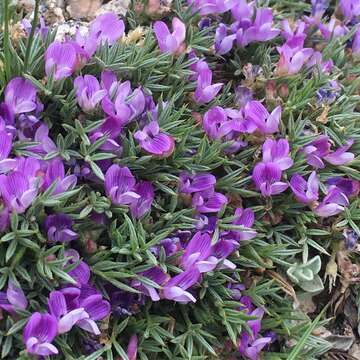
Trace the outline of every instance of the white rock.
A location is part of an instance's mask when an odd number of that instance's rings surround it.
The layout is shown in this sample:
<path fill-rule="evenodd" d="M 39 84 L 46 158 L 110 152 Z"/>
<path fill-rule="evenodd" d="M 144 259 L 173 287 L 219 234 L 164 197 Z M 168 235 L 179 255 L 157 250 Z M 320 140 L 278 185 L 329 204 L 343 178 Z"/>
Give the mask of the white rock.
<path fill-rule="evenodd" d="M 121 16 L 125 16 L 127 12 L 128 8 L 130 4 L 130 0 L 112 0 L 102 6 L 101 7 L 97 12 L 96 15 L 99 15 L 103 13 L 109 12 L 113 12 Z"/>

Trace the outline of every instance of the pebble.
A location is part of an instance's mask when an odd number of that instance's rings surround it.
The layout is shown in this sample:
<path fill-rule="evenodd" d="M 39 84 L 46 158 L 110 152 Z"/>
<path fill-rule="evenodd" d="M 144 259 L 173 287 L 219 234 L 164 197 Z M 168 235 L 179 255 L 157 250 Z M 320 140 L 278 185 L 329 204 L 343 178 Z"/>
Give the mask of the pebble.
<path fill-rule="evenodd" d="M 120 16 L 125 16 L 127 11 L 130 4 L 130 0 L 112 0 L 100 7 L 96 13 L 96 15 L 99 15 L 103 13 L 109 12 L 113 12 Z"/>
<path fill-rule="evenodd" d="M 95 18 L 97 11 L 101 8 L 102 2 L 102 0 L 67 0 L 67 5 L 66 9 L 70 17 L 71 18 L 77 20 L 91 20 Z"/>

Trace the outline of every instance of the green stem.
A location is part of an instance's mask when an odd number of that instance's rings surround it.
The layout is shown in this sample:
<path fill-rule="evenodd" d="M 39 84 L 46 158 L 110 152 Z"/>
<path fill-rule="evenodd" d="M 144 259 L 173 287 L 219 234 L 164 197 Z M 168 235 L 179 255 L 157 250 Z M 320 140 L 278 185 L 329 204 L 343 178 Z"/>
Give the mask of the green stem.
<path fill-rule="evenodd" d="M 28 65 L 30 56 L 30 52 L 31 50 L 34 37 L 37 24 L 38 24 L 38 18 L 39 10 L 40 0 L 36 0 L 35 5 L 34 14 L 31 31 L 29 36 L 26 48 L 26 50 L 24 62 L 24 66 L 23 71 L 26 72 L 27 72 Z"/>
<path fill-rule="evenodd" d="M 4 46 L 5 72 L 7 80 L 11 79 L 10 78 L 11 69 L 10 64 L 11 64 L 10 47 L 9 23 L 9 0 L 5 0 L 4 3 Z"/>

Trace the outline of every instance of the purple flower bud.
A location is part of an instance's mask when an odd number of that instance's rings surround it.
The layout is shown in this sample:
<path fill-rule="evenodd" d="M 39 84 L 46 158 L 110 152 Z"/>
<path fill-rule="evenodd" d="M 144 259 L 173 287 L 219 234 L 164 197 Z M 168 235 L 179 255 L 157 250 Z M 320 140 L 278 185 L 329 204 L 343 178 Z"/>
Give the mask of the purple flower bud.
<path fill-rule="evenodd" d="M 352 55 L 356 57 L 356 58 L 359 57 L 360 53 L 360 26 L 358 26 L 356 31 L 354 35 L 354 37 L 352 41 Z"/>
<path fill-rule="evenodd" d="M 43 356 L 47 356 L 55 354 L 58 354 L 58 349 L 53 345 L 51 343 L 57 335 L 57 321 L 55 317 L 47 313 L 43 314 L 35 312 L 29 319 L 24 329 L 23 338 L 24 342 L 26 346 L 26 350 L 29 354 Z"/>
<path fill-rule="evenodd" d="M 85 75 L 84 77 L 78 76 L 74 81 L 74 86 L 76 90 L 77 101 L 84 112 L 89 112 L 95 109 L 98 103 L 106 96 L 107 92 L 106 90 L 101 90 L 100 85 L 98 81 L 94 76 L 90 75 Z"/>
<path fill-rule="evenodd" d="M 95 20 L 91 22 L 90 26 L 90 30 L 89 39 L 95 39 L 98 45 L 102 43 L 106 42 L 110 45 L 112 45 L 119 39 L 123 36 L 125 28 L 124 22 L 121 20 L 119 20 L 116 14 L 112 12 L 108 12 L 98 16 Z"/>
<path fill-rule="evenodd" d="M 251 101 L 246 104 L 245 109 L 245 119 L 248 119 L 255 123 L 259 131 L 264 134 L 273 134 L 279 130 L 279 124 L 281 117 L 281 107 L 279 106 L 274 109 L 270 115 L 267 109 L 258 101 Z"/>
<path fill-rule="evenodd" d="M 7 85 L 5 89 L 5 103 L 11 113 L 18 114 L 32 112 L 37 108 L 36 89 L 32 83 L 28 80 L 24 78 L 20 77 L 16 77 L 11 80 Z"/>
<path fill-rule="evenodd" d="M 283 192 L 288 188 L 288 184 L 280 181 L 282 173 L 280 167 L 273 163 L 267 163 L 259 162 L 255 167 L 253 171 L 252 178 L 255 184 L 257 189 L 260 190 L 262 195 L 266 197 L 279 194 Z"/>
<path fill-rule="evenodd" d="M 127 355 L 129 360 L 136 360 L 137 356 L 137 353 L 138 339 L 136 334 L 135 334 L 131 336 L 127 349 Z"/>
<path fill-rule="evenodd" d="M 212 71 L 209 69 L 201 68 L 198 75 L 197 82 L 197 86 L 194 94 L 194 98 L 196 102 L 200 104 L 204 104 L 209 102 L 214 99 L 221 89 L 223 85 L 223 83 L 212 84 Z"/>
<path fill-rule="evenodd" d="M 140 198 L 141 196 L 134 191 L 136 181 L 130 170 L 126 167 L 121 167 L 114 164 L 107 171 L 105 175 L 105 190 L 107 195 L 115 205 L 126 205 L 130 204 Z"/>
<path fill-rule="evenodd" d="M 134 192 L 138 194 L 140 197 L 131 202 L 129 206 L 133 217 L 138 218 L 142 217 L 146 213 L 150 210 L 154 199 L 154 190 L 153 186 L 150 182 L 146 181 L 142 181 L 136 184 L 134 188 Z"/>
<path fill-rule="evenodd" d="M 74 46 L 69 43 L 63 43 L 56 41 L 49 45 L 45 53 L 45 71 L 47 76 L 53 74 L 55 80 L 60 80 L 67 77 L 71 76 L 74 70 L 77 63 L 77 54 Z"/>
<path fill-rule="evenodd" d="M 45 229 L 47 233 L 48 241 L 51 242 L 69 242 L 78 238 L 78 234 L 72 230 L 73 221 L 69 215 L 63 214 L 53 214 L 55 215 L 50 215 L 46 217 L 44 225 Z"/>
<path fill-rule="evenodd" d="M 335 186 L 329 188 L 328 194 L 324 198 L 322 202 L 313 210 L 315 214 L 321 217 L 328 217 L 336 215 L 345 210 L 345 207 L 349 206 L 349 201 L 347 197 L 340 189 Z"/>
<path fill-rule="evenodd" d="M 138 131 L 134 134 L 134 138 L 138 141 L 142 149 L 143 149 L 149 153 L 155 155 L 162 157 L 166 157 L 170 156 L 173 152 L 175 147 L 175 143 L 173 137 L 160 131 L 159 125 L 157 121 L 152 121 L 147 125 L 145 125 L 143 129 Z"/>
<path fill-rule="evenodd" d="M 292 177 L 290 181 L 290 186 L 294 194 L 298 201 L 305 204 L 309 204 L 313 202 L 318 200 L 319 194 L 318 196 L 319 182 L 317 175 L 314 170 L 309 177 L 307 181 L 302 177 L 299 174 L 295 173 Z"/>
<path fill-rule="evenodd" d="M 263 157 L 263 162 L 266 163 L 270 162 L 278 165 L 281 170 L 285 170 L 289 168 L 293 165 L 293 161 L 289 155 L 290 150 L 288 141 L 285 139 L 279 139 L 278 141 L 270 139 L 267 139 L 264 143 L 262 147 Z"/>
<path fill-rule="evenodd" d="M 158 43 L 161 53 L 169 52 L 173 54 L 180 52 L 182 49 L 183 43 L 185 40 L 186 33 L 186 29 L 185 25 L 181 20 L 176 17 L 172 19 L 173 32 L 171 34 L 167 26 L 164 22 L 160 21 L 156 21 L 154 25 L 154 30 Z"/>

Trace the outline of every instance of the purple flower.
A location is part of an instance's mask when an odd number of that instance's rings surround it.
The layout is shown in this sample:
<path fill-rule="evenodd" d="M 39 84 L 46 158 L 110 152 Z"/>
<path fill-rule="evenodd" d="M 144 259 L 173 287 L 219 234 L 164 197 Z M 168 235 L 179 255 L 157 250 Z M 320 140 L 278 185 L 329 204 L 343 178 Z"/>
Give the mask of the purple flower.
<path fill-rule="evenodd" d="M 197 268 L 194 267 L 181 273 L 172 278 L 167 282 L 163 288 L 163 297 L 166 299 L 171 300 L 185 304 L 191 301 L 196 302 L 195 298 L 190 292 L 186 291 L 188 289 L 196 283 L 199 279 L 201 275 Z"/>
<path fill-rule="evenodd" d="M 130 337 L 130 339 L 127 349 L 127 355 L 129 360 L 136 360 L 137 356 L 137 353 L 138 339 L 136 334 L 135 334 Z"/>
<path fill-rule="evenodd" d="M 357 247 L 359 235 L 353 230 L 351 229 L 344 229 L 343 231 L 343 235 L 345 239 L 345 241 L 346 249 L 351 251 L 355 249 Z"/>
<path fill-rule="evenodd" d="M 229 10 L 236 4 L 236 0 L 224 0 L 220 1 L 216 0 L 188 0 L 188 2 L 189 6 L 193 6 L 195 10 L 199 11 L 201 16 L 202 15 L 207 15 L 220 14 L 225 12 Z"/>
<path fill-rule="evenodd" d="M 326 161 L 333 165 L 345 165 L 349 163 L 354 159 L 355 155 L 352 153 L 346 151 L 353 145 L 354 141 L 354 140 L 351 139 L 346 142 L 346 144 L 340 147 L 335 151 L 328 154 L 323 157 Z"/>
<path fill-rule="evenodd" d="M 5 89 L 5 104 L 8 108 L 8 110 L 15 114 L 28 113 L 33 111 L 37 108 L 36 89 L 32 83 L 28 80 L 24 78 L 20 77 L 16 77 L 11 80 L 7 85 Z"/>
<path fill-rule="evenodd" d="M 359 57 L 360 53 L 360 26 L 358 26 L 353 38 L 352 43 L 352 55 L 356 57 Z"/>
<path fill-rule="evenodd" d="M 279 139 L 278 141 L 270 139 L 267 139 L 264 143 L 262 147 L 263 158 L 262 159 L 264 163 L 270 162 L 278 165 L 281 170 L 285 170 L 289 168 L 293 165 L 293 161 L 289 155 L 290 150 L 288 141 L 285 139 Z"/>
<path fill-rule="evenodd" d="M 56 41 L 49 45 L 45 53 L 45 71 L 47 76 L 53 74 L 55 80 L 60 80 L 67 77 L 71 76 L 74 70 L 77 63 L 77 54 L 75 48 L 69 43 L 63 43 Z"/>
<path fill-rule="evenodd" d="M 136 181 L 130 170 L 126 167 L 121 167 L 114 164 L 107 171 L 105 175 L 105 190 L 107 195 L 115 205 L 128 205 L 142 197 L 134 191 Z"/>
<path fill-rule="evenodd" d="M 257 189 L 261 191 L 261 194 L 266 197 L 279 194 L 283 192 L 288 188 L 288 184 L 280 181 L 282 173 L 280 167 L 273 163 L 267 163 L 259 162 L 255 167 L 253 171 L 252 178 L 255 184 Z"/>
<path fill-rule="evenodd" d="M 131 85 L 129 81 L 126 81 L 120 84 L 113 83 L 109 88 L 116 88 L 117 85 L 116 96 L 113 102 L 108 95 L 102 101 L 102 109 L 108 116 L 113 117 L 119 121 L 123 125 L 127 124 L 130 121 L 141 114 L 143 112 L 145 105 L 145 98 L 143 92 L 139 88 L 131 92 Z"/>
<path fill-rule="evenodd" d="M 152 121 L 147 125 L 145 125 L 143 129 L 138 131 L 134 134 L 134 138 L 138 141 L 142 149 L 151 154 L 156 155 L 162 157 L 166 157 L 170 156 L 173 152 L 175 147 L 175 143 L 173 137 L 164 133 L 160 131 L 159 125 L 157 121 Z"/>
<path fill-rule="evenodd" d="M 294 24 L 296 25 L 295 30 L 292 29 L 290 25 L 288 20 L 284 20 L 280 23 L 282 24 L 283 31 L 282 29 L 281 35 L 286 39 L 286 43 L 290 48 L 294 48 L 301 49 L 303 48 L 304 41 L 306 37 L 305 30 L 306 30 L 306 26 L 305 22 L 299 20 Z"/>
<path fill-rule="evenodd" d="M 292 49 L 289 45 L 285 44 L 282 46 L 277 48 L 277 50 L 280 55 L 279 61 L 277 65 L 277 69 L 276 71 L 279 76 L 290 75 L 297 74 L 308 61 L 312 55 L 314 51 L 310 48 L 303 48 L 299 49 L 298 47 Z"/>
<path fill-rule="evenodd" d="M 49 129 L 47 125 L 42 123 L 39 121 L 34 124 L 33 128 L 36 129 L 35 133 L 29 137 L 25 136 L 25 131 L 23 136 L 18 133 L 19 137 L 25 140 L 32 140 L 39 143 L 38 144 L 30 148 L 32 152 L 43 156 L 51 152 L 58 151 L 57 146 L 49 136 Z"/>
<path fill-rule="evenodd" d="M 176 17 L 172 19 L 173 32 L 171 34 L 167 26 L 164 22 L 160 21 L 156 21 L 154 25 L 154 29 L 155 35 L 157 39 L 160 50 L 162 53 L 169 52 L 175 54 L 181 51 L 186 34 L 186 29 L 185 25 L 181 20 Z"/>
<path fill-rule="evenodd" d="M 134 188 L 134 192 L 140 196 L 140 197 L 131 202 L 129 206 L 133 217 L 138 218 L 142 217 L 146 213 L 150 210 L 154 199 L 154 190 L 153 186 L 150 182 L 146 181 L 142 181 L 137 183 Z"/>
<path fill-rule="evenodd" d="M 89 37 L 92 41 L 96 40 L 95 41 L 98 45 L 102 43 L 106 42 L 110 45 L 112 45 L 119 39 L 123 36 L 125 28 L 124 22 L 121 20 L 119 20 L 116 14 L 112 12 L 108 12 L 98 16 L 95 20 L 91 22 L 90 27 L 90 33 Z"/>
<path fill-rule="evenodd" d="M 312 8 L 312 16 L 316 17 L 317 18 L 321 18 L 327 9 L 329 5 L 329 0 L 311 0 Z"/>
<path fill-rule="evenodd" d="M 59 291 L 52 291 L 49 296 L 48 304 L 50 313 L 58 320 L 58 324 L 57 328 L 59 335 L 70 331 L 74 325 L 96 335 L 100 335 L 100 331 L 95 321 L 105 318 L 110 313 L 110 305 L 108 301 L 102 299 L 102 295 L 92 288 L 86 289 L 81 289 L 72 287 L 62 289 Z"/>
<path fill-rule="evenodd" d="M 169 278 L 169 277 L 159 266 L 155 266 L 150 269 L 138 274 L 154 282 L 160 286 L 164 285 Z M 160 297 L 156 289 L 152 286 L 145 283 L 141 282 L 141 280 L 134 280 L 131 282 L 131 286 L 140 291 L 144 294 L 148 296 L 154 301 L 159 301 Z"/>
<path fill-rule="evenodd" d="M 193 237 L 186 246 L 185 251 L 181 258 L 181 265 L 184 270 L 188 270 L 195 266 L 198 269 L 200 273 L 207 272 L 212 270 L 216 267 L 217 263 L 217 259 L 213 259 L 209 258 L 212 252 L 211 243 L 211 237 L 206 233 L 201 233 L 199 230 Z"/>
<path fill-rule="evenodd" d="M 0 164 L 2 160 L 7 159 L 11 151 L 12 147 L 12 140 L 13 136 L 9 133 L 8 133 L 4 130 L 0 130 Z"/>
<path fill-rule="evenodd" d="M 321 135 L 315 140 L 309 144 L 310 145 L 305 146 L 303 150 L 306 157 L 307 163 L 315 168 L 324 168 L 325 166 L 323 161 L 322 158 L 328 154 L 329 154 L 330 150 L 330 144 L 329 139 L 326 135 Z"/>
<path fill-rule="evenodd" d="M 315 214 L 321 217 L 326 217 L 333 216 L 345 210 L 345 207 L 349 206 L 349 201 L 347 197 L 340 189 L 335 186 L 329 187 L 328 194 L 324 198 L 322 202 L 313 210 Z"/>
<path fill-rule="evenodd" d="M 13 281 L 9 280 L 8 287 L 6 292 L 0 292 L 0 309 L 2 309 L 13 315 L 15 314 L 17 309 L 20 310 L 25 310 L 28 305 L 28 301 L 21 288 L 16 285 Z"/>
<path fill-rule="evenodd" d="M 235 20 L 239 21 L 241 27 L 248 28 L 252 23 L 252 19 L 254 14 L 255 6 L 255 5 L 252 1 L 248 4 L 246 0 L 238 0 L 231 9 L 231 11 L 232 15 Z"/>
<path fill-rule="evenodd" d="M 212 189 L 208 189 L 200 192 L 196 192 L 193 196 L 192 201 L 192 205 L 198 212 L 203 213 L 209 213 L 218 212 L 227 204 L 228 200 L 226 196 L 220 193 L 216 192 Z"/>
<path fill-rule="evenodd" d="M 76 77 L 74 81 L 74 86 L 76 90 L 77 101 L 84 112 L 89 112 L 95 109 L 98 103 L 106 96 L 107 92 L 106 90 L 102 90 L 98 81 L 94 76 L 90 75 L 85 75 L 84 77 L 80 76 Z"/>
<path fill-rule="evenodd" d="M 150 248 L 150 251 L 157 257 L 159 257 L 161 248 L 162 248 L 164 252 L 166 257 L 172 256 L 173 255 L 179 251 L 180 247 L 180 239 L 177 237 L 172 237 L 170 238 L 166 238 L 160 241 L 159 245 L 154 246 Z"/>
<path fill-rule="evenodd" d="M 263 42 L 268 41 L 276 37 L 280 33 L 279 29 L 272 28 L 273 17 L 271 8 L 256 8 L 256 16 L 254 21 L 249 24 L 246 20 L 245 26 L 240 20 L 240 26 L 236 34 L 237 38 L 237 42 L 240 47 L 244 47 L 252 42 Z"/>
<path fill-rule="evenodd" d="M 196 102 L 200 104 L 204 104 L 209 102 L 214 99 L 221 89 L 223 85 L 223 83 L 212 84 L 212 71 L 209 69 L 202 68 L 199 72 L 197 80 L 197 86 L 194 94 L 194 98 Z"/>
<path fill-rule="evenodd" d="M 50 215 L 46 217 L 44 224 L 45 229 L 47 233 L 48 241 L 51 242 L 69 242 L 78 238 L 78 234 L 72 230 L 73 221 L 69 215 L 63 214 L 53 214 L 55 215 Z"/>
<path fill-rule="evenodd" d="M 290 181 L 290 186 L 294 194 L 298 201 L 305 204 L 309 204 L 313 202 L 318 200 L 319 195 L 318 193 L 319 185 L 319 181 L 317 175 L 314 170 L 310 175 L 307 181 L 301 176 L 297 172 L 293 175 Z"/>
<path fill-rule="evenodd" d="M 30 206 L 37 195 L 38 189 L 30 184 L 28 176 L 18 171 L 14 171 L 7 175 L 0 175 L 0 192 L 4 202 L 9 208 L 18 213 L 24 213 L 26 209 Z"/>
<path fill-rule="evenodd" d="M 253 210 L 249 208 L 245 209 L 241 208 L 237 208 L 234 215 L 237 218 L 231 223 L 234 225 L 241 225 L 245 227 L 250 229 L 253 225 L 255 220 L 255 216 Z M 231 236 L 234 240 L 239 241 L 245 241 L 253 239 L 257 234 L 256 230 L 247 230 L 243 229 L 245 230 L 235 230 L 231 231 Z"/>
<path fill-rule="evenodd" d="M 264 106 L 258 101 L 251 101 L 246 104 L 245 109 L 245 119 L 251 120 L 254 124 L 255 123 L 259 131 L 264 134 L 273 134 L 279 130 L 279 124 L 281 117 L 281 107 L 277 106 L 270 114 Z"/>
<path fill-rule="evenodd" d="M 51 343 L 57 335 L 57 321 L 55 317 L 47 313 L 43 314 L 35 312 L 29 319 L 25 327 L 23 335 L 23 339 L 26 346 L 26 351 L 30 354 L 42 356 L 47 356 L 55 354 L 59 354 L 57 348 L 53 345 Z"/>
<path fill-rule="evenodd" d="M 319 28 L 324 39 L 329 41 L 332 37 L 335 38 L 343 36 L 347 33 L 347 28 L 341 25 L 336 25 L 338 21 L 334 18 L 332 18 L 329 22 L 328 24 L 321 23 L 319 24 Z"/>
<path fill-rule="evenodd" d="M 252 100 L 253 100 L 253 93 L 250 87 L 249 89 L 248 87 L 239 85 L 239 86 L 236 87 L 235 92 L 235 101 L 236 103 L 240 108 L 245 107 L 246 104 Z"/>
<path fill-rule="evenodd" d="M 89 140 L 93 143 L 101 137 L 106 136 L 107 138 L 104 144 L 101 145 L 100 148 L 102 150 L 111 152 L 119 155 L 122 151 L 122 147 L 116 139 L 120 134 L 123 128 L 123 124 L 117 119 L 113 117 L 107 117 L 100 127 L 90 133 Z"/>
<path fill-rule="evenodd" d="M 332 186 L 336 185 L 335 186 L 341 190 L 347 197 L 354 197 L 358 195 L 360 190 L 360 183 L 359 181 L 346 178 L 342 177 L 332 177 L 327 180 L 327 185 Z"/>
<path fill-rule="evenodd" d="M 54 190 L 52 191 L 52 195 L 60 194 L 65 192 L 70 189 L 76 186 L 77 180 L 76 175 L 71 175 L 65 176 L 65 171 L 63 162 L 59 159 L 54 159 L 49 161 L 44 178 L 44 183 L 43 185 L 44 189 L 48 189 L 55 181 L 56 183 Z"/>
<path fill-rule="evenodd" d="M 216 30 L 215 39 L 215 52 L 219 55 L 223 55 L 227 53 L 232 49 L 233 43 L 236 38 L 236 34 L 232 34 L 228 35 L 228 29 L 226 25 L 222 23 L 221 22 Z"/>
<path fill-rule="evenodd" d="M 216 183 L 216 179 L 214 175 L 207 173 L 192 175 L 183 171 L 180 175 L 180 181 L 179 190 L 181 193 L 185 193 L 190 194 L 195 192 L 199 192 L 210 189 L 213 189 Z"/>
<path fill-rule="evenodd" d="M 67 263 L 64 265 L 67 266 L 72 265 L 76 263 L 77 265 L 71 270 L 67 273 L 75 280 L 76 280 L 78 286 L 86 285 L 89 281 L 90 277 L 90 269 L 89 267 L 84 261 L 80 260 L 80 258 L 79 254 L 76 250 L 72 249 L 65 250 L 64 257 L 68 258 Z"/>
<path fill-rule="evenodd" d="M 356 17 L 360 15 L 360 1 L 358 0 L 340 0 L 339 3 L 339 7 L 347 23 L 351 21 Z"/>

